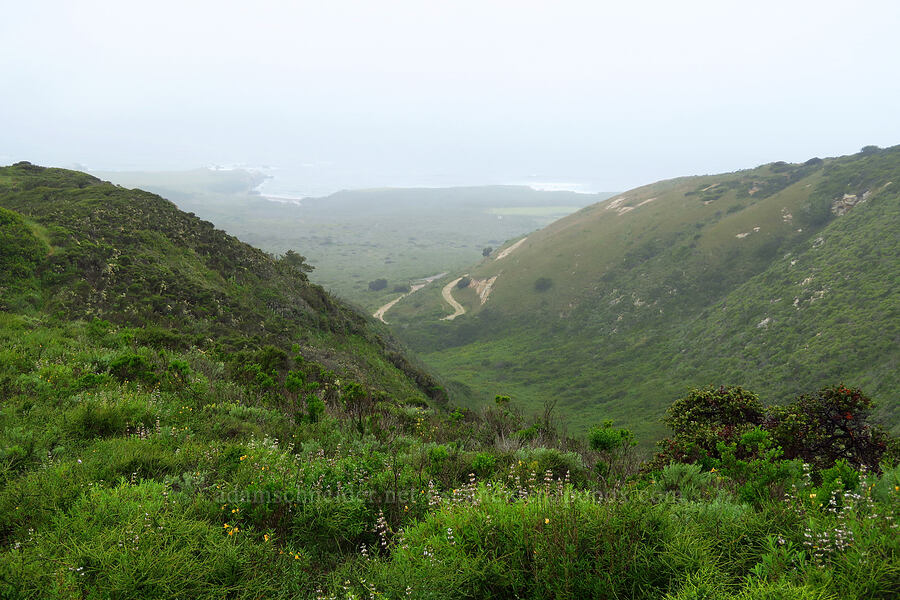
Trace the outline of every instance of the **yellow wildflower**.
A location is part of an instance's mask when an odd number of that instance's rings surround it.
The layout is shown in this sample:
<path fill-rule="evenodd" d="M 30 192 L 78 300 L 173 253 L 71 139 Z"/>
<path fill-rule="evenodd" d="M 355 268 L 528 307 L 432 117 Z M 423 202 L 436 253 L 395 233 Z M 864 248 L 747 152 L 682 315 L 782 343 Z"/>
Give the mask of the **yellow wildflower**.
<path fill-rule="evenodd" d="M 546 523 L 544 524 L 549 524 L 550 521 L 549 518 L 545 518 L 544 522 Z"/>

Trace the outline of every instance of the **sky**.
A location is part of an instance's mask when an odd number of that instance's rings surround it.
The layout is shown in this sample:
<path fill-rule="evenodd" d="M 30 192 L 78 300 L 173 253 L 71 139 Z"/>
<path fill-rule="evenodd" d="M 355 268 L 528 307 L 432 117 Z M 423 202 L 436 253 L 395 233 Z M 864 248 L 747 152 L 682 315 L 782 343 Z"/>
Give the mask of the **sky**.
<path fill-rule="evenodd" d="M 570 183 L 587 189 L 617 191 L 673 176 L 730 171 L 777 160 L 795 161 L 853 153 L 868 143 L 886 147 L 900 143 L 900 4 L 894 0 L 831 1 L 587 1 L 423 0 L 215 1 L 4 1 L 0 29 L 0 164 L 26 160 L 38 164 L 101 169 L 185 169 L 208 165 L 272 166 L 301 192 L 370 186 L 505 183 Z"/>

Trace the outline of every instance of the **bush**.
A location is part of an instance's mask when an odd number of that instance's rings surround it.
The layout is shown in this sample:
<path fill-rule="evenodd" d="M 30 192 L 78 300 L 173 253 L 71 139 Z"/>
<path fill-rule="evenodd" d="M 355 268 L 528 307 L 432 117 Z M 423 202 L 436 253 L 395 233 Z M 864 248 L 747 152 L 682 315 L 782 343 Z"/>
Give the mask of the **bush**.
<path fill-rule="evenodd" d="M 686 396 L 676 400 L 668 410 L 663 421 L 673 432 L 673 437 L 660 442 L 661 450 L 651 464 L 651 468 L 661 468 L 671 462 L 694 462 L 703 461 L 709 457 L 719 458 L 717 443 L 722 442 L 727 444 L 736 442 L 743 433 L 763 422 L 765 411 L 757 396 L 739 387 L 722 387 L 691 390 Z"/>
<path fill-rule="evenodd" d="M 547 277 L 540 277 L 535 281 L 534 285 L 534 289 L 538 292 L 543 292 L 549 290 L 553 285 L 553 280 Z"/>
<path fill-rule="evenodd" d="M 382 290 L 386 288 L 388 284 L 387 280 L 383 278 L 379 278 L 368 283 L 368 289 L 371 291 L 378 291 Z"/>
<path fill-rule="evenodd" d="M 109 373 L 121 381 L 139 381 L 150 384 L 156 383 L 158 378 L 148 360 L 143 356 L 136 354 L 127 354 L 118 357 L 112 360 L 109 365 Z"/>
<path fill-rule="evenodd" d="M 877 469 L 888 448 L 889 436 L 881 429 L 867 422 L 873 408 L 871 400 L 860 391 L 840 385 L 826 388 L 815 394 L 802 396 L 787 406 L 763 406 L 755 395 L 738 387 L 723 387 L 692 391 L 669 407 L 664 421 L 673 431 L 673 437 L 660 442 L 661 450 L 648 466 L 658 470 L 670 462 L 697 462 L 709 469 L 723 458 L 722 448 L 733 448 L 740 460 L 757 451 L 759 443 L 764 443 L 767 448 L 778 449 L 778 459 L 789 460 L 799 459 L 812 465 L 816 474 L 835 465 L 837 460 L 845 460 L 853 466 Z M 753 431 L 754 441 L 743 437 Z"/>
<path fill-rule="evenodd" d="M 671 494 L 683 499 L 691 501 L 701 499 L 703 491 L 708 487 L 713 478 L 713 474 L 703 470 L 698 464 L 671 463 L 663 468 L 656 476 L 654 483 L 655 490 L 664 494 Z"/>
<path fill-rule="evenodd" d="M 888 436 L 884 431 L 868 422 L 873 409 L 873 402 L 859 390 L 840 385 L 825 388 L 814 394 L 801 396 L 794 402 L 784 407 L 774 407 L 770 409 L 769 428 L 789 459 L 798 458 L 812 465 L 818 470 L 829 468 L 842 459 L 857 467 L 878 468 L 881 458 L 887 449 Z"/>

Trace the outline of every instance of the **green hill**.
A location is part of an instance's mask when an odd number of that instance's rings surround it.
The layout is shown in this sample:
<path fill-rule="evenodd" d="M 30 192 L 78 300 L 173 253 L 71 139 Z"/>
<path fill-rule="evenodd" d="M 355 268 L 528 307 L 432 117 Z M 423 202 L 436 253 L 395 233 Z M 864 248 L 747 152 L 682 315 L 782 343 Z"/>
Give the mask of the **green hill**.
<path fill-rule="evenodd" d="M 411 398 L 421 398 L 423 390 L 440 399 L 436 383 L 406 360 L 395 340 L 373 331 L 366 318 L 309 282 L 304 272 L 241 242 L 153 194 L 139 190 L 127 190 L 82 173 L 20 164 L 0 169 L 0 205 L 3 211 L 3 261 L 11 264 L 3 270 L 1 308 L 42 319 L 99 319 L 135 329 L 136 340 L 158 343 L 171 348 L 208 347 L 230 352 L 272 345 L 285 348 L 298 344 L 303 354 L 335 370 L 372 381 L 376 385 L 400 390 Z M 410 377 L 420 385 L 409 385 Z"/>
<path fill-rule="evenodd" d="M 609 417 L 651 438 L 661 433 L 659 419 L 669 399 L 692 385 L 730 383 L 750 386 L 774 402 L 784 401 L 802 390 L 842 381 L 863 387 L 881 404 L 880 415 L 895 431 L 900 427 L 898 362 L 900 343 L 900 146 L 887 149 L 868 148 L 856 155 L 797 164 L 777 163 L 728 174 L 674 179 L 639 188 L 583 209 L 507 246 L 509 254 L 496 253 L 465 272 L 472 284 L 451 293 L 469 312 L 451 321 L 440 319 L 452 311 L 439 292 L 441 286 L 401 301 L 390 313 L 397 330 L 450 385 L 457 400 L 475 405 L 503 392 L 530 409 L 558 400 L 556 411 L 578 431 Z"/>
<path fill-rule="evenodd" d="M 763 406 L 751 392 L 730 388 L 693 391 L 677 402 L 669 454 L 678 461 L 639 470 L 629 431 L 604 425 L 585 438 L 559 435 L 551 415 L 527 416 L 502 396 L 486 411 L 439 410 L 443 392 L 366 319 L 308 282 L 299 260 L 275 260 L 150 193 L 119 188 L 85 174 L 18 163 L 0 172 L 0 599 L 300 598 L 590 598 L 894 599 L 900 578 L 896 524 L 900 514 L 898 444 L 868 423 L 869 401 L 860 391 L 836 386 L 800 399 L 792 408 Z M 726 439 L 712 455 L 687 455 Z"/>

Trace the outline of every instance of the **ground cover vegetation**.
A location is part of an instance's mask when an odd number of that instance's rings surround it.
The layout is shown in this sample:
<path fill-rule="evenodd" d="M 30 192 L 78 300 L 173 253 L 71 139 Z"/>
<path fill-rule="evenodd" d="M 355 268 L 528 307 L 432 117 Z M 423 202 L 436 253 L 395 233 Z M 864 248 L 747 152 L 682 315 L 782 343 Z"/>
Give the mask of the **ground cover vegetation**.
<path fill-rule="evenodd" d="M 644 447 L 665 433 L 660 420 L 669 404 L 691 385 L 730 382 L 755 390 L 779 404 L 832 382 L 854 382 L 878 401 L 876 418 L 896 434 L 900 432 L 900 330 L 900 147 L 872 148 L 853 155 L 796 163 L 773 163 L 733 173 L 680 178 L 648 185 L 585 208 L 517 241 L 459 272 L 446 275 L 445 282 L 462 275 L 491 289 L 488 297 L 452 290 L 467 313 L 450 321 L 441 318 L 453 311 L 436 288 L 427 288 L 400 301 L 389 313 L 392 327 L 445 382 L 454 402 L 476 407 L 489 402 L 500 391 L 530 410 L 540 410 L 546 397 L 555 397 L 573 432 L 586 433 L 588 426 L 608 417 L 633 430 Z"/>
<path fill-rule="evenodd" d="M 153 195 L 124 191 L 80 174 L 19 164 L 0 171 L 0 255 L 3 259 L 0 336 L 0 597 L 9 598 L 744 598 L 894 598 L 900 590 L 900 472 L 896 440 L 872 421 L 873 403 L 862 390 L 842 385 L 810 390 L 790 403 L 765 404 L 743 387 L 695 388 L 674 401 L 666 419 L 669 435 L 653 458 L 639 454 L 633 431 L 600 419 L 582 436 L 563 434 L 555 401 L 534 412 L 504 394 L 477 410 L 449 404 L 434 379 L 422 372 L 364 318 L 307 282 L 304 270 L 242 245 Z M 143 303 L 150 291 L 161 300 Z"/>

